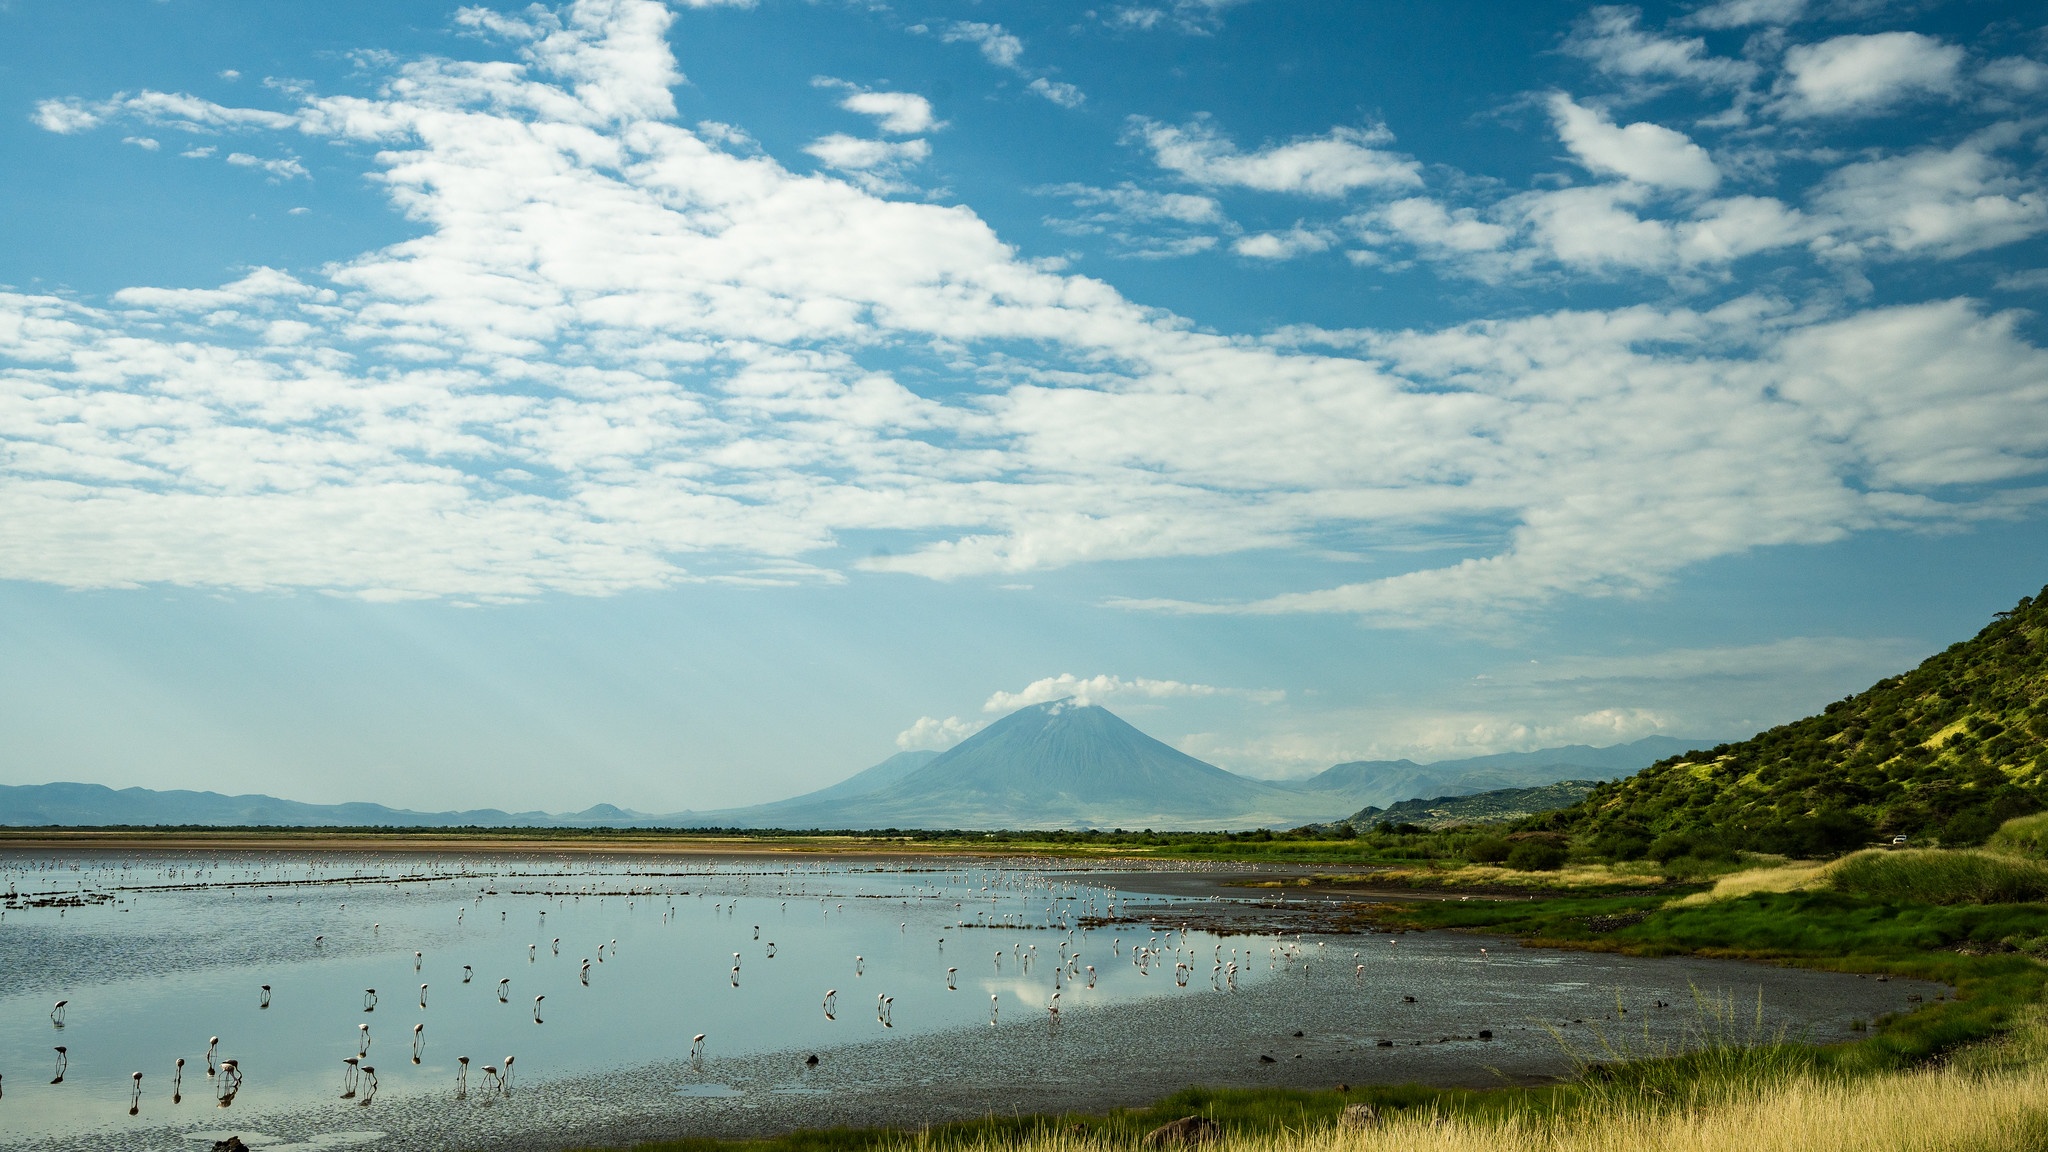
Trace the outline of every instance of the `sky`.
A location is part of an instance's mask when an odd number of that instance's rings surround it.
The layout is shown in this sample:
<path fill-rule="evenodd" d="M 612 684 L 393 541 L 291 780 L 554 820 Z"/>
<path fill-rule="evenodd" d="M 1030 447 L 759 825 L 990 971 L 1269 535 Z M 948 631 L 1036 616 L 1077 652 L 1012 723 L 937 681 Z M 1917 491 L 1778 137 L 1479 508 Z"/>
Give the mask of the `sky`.
<path fill-rule="evenodd" d="M 1713 744 L 1798 717 L 1961 640 L 2048 577 L 2048 28 L 2030 3 L 1763 0 L 1644 5 L 1176 0 L 1158 5 L 602 0 L 557 5 L 3 0 L 0 43 L 0 784 L 68 780 L 440 808 L 703 810 L 792 796 L 911 748 L 946 748 L 1015 706 L 1074 695 L 1227 769 L 1277 779 L 1360 758 L 1436 759 L 1664 734 Z"/>

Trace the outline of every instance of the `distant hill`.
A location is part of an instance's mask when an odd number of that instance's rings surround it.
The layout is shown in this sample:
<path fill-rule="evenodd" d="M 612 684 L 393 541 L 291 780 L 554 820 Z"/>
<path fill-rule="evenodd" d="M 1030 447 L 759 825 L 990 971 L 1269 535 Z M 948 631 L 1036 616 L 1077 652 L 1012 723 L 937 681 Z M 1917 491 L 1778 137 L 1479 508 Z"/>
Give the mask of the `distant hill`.
<path fill-rule="evenodd" d="M 1403 801 L 1384 808 L 1366 807 L 1343 822 L 1361 830 L 1384 822 L 1435 829 L 1469 825 L 1504 824 L 1572 805 L 1583 799 L 1599 785 L 1592 780 L 1567 780 L 1535 787 L 1502 789 L 1465 795 Z"/>
<path fill-rule="evenodd" d="M 1980 843 L 2006 818 L 2048 808 L 2048 589 L 1998 616 L 1972 639 L 1953 645 L 1905 674 L 1888 678 L 1811 716 L 1704 752 L 1668 758 L 1625 780 L 1600 786 L 1578 805 L 1536 819 L 1531 825 L 1567 832 L 1607 856 L 1638 854 L 1659 836 L 1694 837 L 1706 848 L 1737 847 L 1810 856 L 1846 852 L 1882 835 L 1936 836 L 1945 845 Z"/>
<path fill-rule="evenodd" d="M 227 795 L 211 792 L 130 788 L 117 790 L 91 783 L 0 786 L 0 826 L 62 826 L 155 825 L 351 827 L 514 826 L 591 826 L 621 824 L 646 816 L 603 804 L 578 814 L 508 813 L 496 809 L 425 813 L 366 803 L 324 805 L 295 802 L 264 795 Z"/>
<path fill-rule="evenodd" d="M 1309 793 L 1337 793 L 1360 805 L 1384 807 L 1417 797 L 1442 797 L 1508 789 L 1537 787 L 1568 779 L 1607 780 L 1627 775 L 1661 759 L 1699 747 L 1703 744 L 1662 736 L 1650 736 L 1631 743 L 1602 748 L 1579 745 L 1521 753 L 1503 753 L 1420 765 L 1411 760 L 1346 762 L 1292 786 Z"/>
<path fill-rule="evenodd" d="M 1101 707 L 1059 701 L 1020 709 L 946 752 L 905 751 L 829 787 L 786 800 L 734 809 L 651 814 L 600 804 L 573 814 L 497 811 L 419 812 L 371 804 L 312 805 L 261 795 L 109 788 L 88 784 L 0 786 L 0 826 L 379 826 L 779 828 L 799 829 L 1148 827 L 1162 829 L 1289 827 L 1332 820 L 1361 807 L 1382 807 L 1424 796 L 1439 797 L 1605 776 L 1644 766 L 1678 742 L 1661 737 L 1607 749 L 1575 747 L 1420 765 L 1406 760 L 1344 763 L 1306 781 L 1264 781 L 1236 775 L 1165 745 Z"/>

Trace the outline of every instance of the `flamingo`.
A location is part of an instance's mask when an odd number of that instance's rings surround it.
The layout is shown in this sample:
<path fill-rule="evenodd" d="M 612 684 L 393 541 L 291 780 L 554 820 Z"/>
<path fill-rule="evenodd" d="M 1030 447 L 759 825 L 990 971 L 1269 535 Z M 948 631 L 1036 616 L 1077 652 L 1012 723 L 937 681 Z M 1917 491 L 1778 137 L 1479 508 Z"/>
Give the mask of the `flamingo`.
<path fill-rule="evenodd" d="M 358 1102 L 360 1106 L 368 1106 L 374 1097 L 378 1084 L 374 1067 L 367 1065 L 361 1065 L 360 1069 L 364 1088 L 361 1098 Z"/>
<path fill-rule="evenodd" d="M 172 1100 L 174 1104 L 181 1103 L 182 1070 L 185 1064 L 185 1059 L 179 1056 L 174 1063 L 174 1076 Z"/>
<path fill-rule="evenodd" d="M 50 1083 L 54 1085 L 63 1083 L 68 1064 L 68 1049 L 62 1045 L 53 1047 L 56 1055 L 55 1075 Z"/>
<path fill-rule="evenodd" d="M 543 1023 L 540 1012 L 540 1006 L 545 997 L 544 995 L 538 995 L 534 998 L 533 1007 L 534 1020 L 537 1025 Z"/>
<path fill-rule="evenodd" d="M 501 1003 L 509 1002 L 508 997 L 508 992 L 509 978 L 504 978 L 499 981 L 497 989 L 497 997 Z"/>
<path fill-rule="evenodd" d="M 458 1099 L 466 1098 L 467 1091 L 466 1080 L 470 1058 L 466 1055 L 458 1057 Z"/>
<path fill-rule="evenodd" d="M 359 1024 L 359 1056 L 366 1056 L 372 1041 L 368 1024 Z"/>
<path fill-rule="evenodd" d="M 699 1033 L 693 1037 L 689 1057 L 692 1062 L 700 1062 L 704 1054 L 704 1046 L 707 1035 Z"/>
<path fill-rule="evenodd" d="M 65 1025 L 66 1011 L 68 1004 L 68 999 L 62 999 L 55 1002 L 50 1014 L 50 1018 L 54 1027 L 61 1029 Z"/>
<path fill-rule="evenodd" d="M 424 1010 L 427 1006 L 427 993 L 429 985 L 423 982 L 419 987 L 419 1007 Z"/>
<path fill-rule="evenodd" d="M 466 984 L 470 983 L 473 975 L 473 970 L 471 965 L 462 965 L 463 976 L 462 983 Z"/>
<path fill-rule="evenodd" d="M 260 985 L 259 1008 L 267 1009 L 270 1005 L 271 1001 L 271 986 L 267 984 Z"/>
<path fill-rule="evenodd" d="M 219 1041 L 219 1037 L 215 1036 L 210 1038 L 205 1056 L 207 1063 L 207 1074 L 210 1078 L 216 1074 L 215 1059 Z"/>
<path fill-rule="evenodd" d="M 360 1057 L 350 1057 L 342 1059 L 345 1066 L 344 1079 L 344 1090 L 340 1097 L 345 1100 L 354 1098 L 357 1094 Z"/>
<path fill-rule="evenodd" d="M 836 1004 L 836 989 L 830 989 L 825 995 L 822 1005 L 825 1017 L 829 1020 L 835 1019 L 834 1011 Z"/>
<path fill-rule="evenodd" d="M 363 1012 L 374 1012 L 376 1006 L 378 1002 L 377 992 L 373 987 L 365 990 L 363 1001 Z"/>
<path fill-rule="evenodd" d="M 946 972 L 947 980 L 947 986 L 949 990 L 957 990 L 956 979 L 957 968 L 953 967 L 949 967 Z"/>
<path fill-rule="evenodd" d="M 992 993 L 990 997 L 991 1003 L 991 1007 L 990 1026 L 996 1026 L 998 1017 L 999 1009 L 998 995 Z"/>

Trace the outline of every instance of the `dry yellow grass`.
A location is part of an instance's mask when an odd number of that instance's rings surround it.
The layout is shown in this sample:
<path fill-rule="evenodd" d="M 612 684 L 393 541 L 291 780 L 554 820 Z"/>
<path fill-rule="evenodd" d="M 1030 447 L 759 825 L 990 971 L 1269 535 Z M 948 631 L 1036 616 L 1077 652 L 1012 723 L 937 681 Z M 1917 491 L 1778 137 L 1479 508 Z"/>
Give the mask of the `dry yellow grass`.
<path fill-rule="evenodd" d="M 1802 1079 L 1721 1094 L 1719 1099 L 1691 1107 L 1595 1106 L 1550 1117 L 1485 1119 L 1399 1113 L 1375 1129 L 1318 1128 L 1267 1135 L 1231 1136 L 1209 1147 L 1214 1152 L 1949 1152 L 2037 1152 L 2048 1147 L 2048 1071 L 2038 1067 L 1989 1075 L 1953 1069 L 1844 1080 Z M 1053 1133 L 1018 1144 L 991 1144 L 969 1152 L 1109 1152 L 1128 1147 L 1085 1137 Z"/>
<path fill-rule="evenodd" d="M 1826 863 L 1796 863 L 1751 869 L 1721 877 L 1710 890 L 1689 895 L 1673 902 L 1675 906 L 1694 906 L 1756 894 L 1789 892 L 1818 886 L 1825 881 L 1825 875 L 1830 865 Z"/>

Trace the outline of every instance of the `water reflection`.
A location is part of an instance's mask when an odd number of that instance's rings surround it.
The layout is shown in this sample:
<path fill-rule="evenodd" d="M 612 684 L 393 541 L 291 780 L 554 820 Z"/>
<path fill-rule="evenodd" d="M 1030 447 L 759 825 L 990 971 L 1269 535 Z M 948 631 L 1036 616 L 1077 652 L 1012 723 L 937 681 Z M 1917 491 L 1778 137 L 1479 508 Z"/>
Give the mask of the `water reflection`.
<path fill-rule="evenodd" d="M 452 855 L 212 856 L 161 854 L 72 860 L 0 855 L 0 970 L 10 975 L 0 1006 L 0 1075 L 50 1058 L 52 1029 L 63 1029 L 52 1080 L 0 1096 L 0 1144 L 120 1146 L 120 1131 L 165 1127 L 190 1133 L 232 1106 L 238 1117 L 326 1116 L 330 1131 L 369 1109 L 392 1127 L 451 1123 L 447 1102 L 512 1107 L 515 1065 L 538 1093 L 549 1083 L 673 1064 L 684 1080 L 663 1093 L 712 1100 L 741 1094 L 730 1071 L 768 1053 L 810 1053 L 797 1084 L 779 1077 L 758 1087 L 779 1096 L 831 1093 L 815 1053 L 887 1042 L 869 1069 L 912 1068 L 935 1055 L 914 1040 L 969 1028 L 1029 1059 L 1095 1014 L 1146 1003 L 1229 997 L 1279 981 L 1298 982 L 1303 994 L 1395 1005 L 1397 987 L 1432 993 L 1434 1013 L 1470 1011 L 1458 1035 L 1539 1014 L 1545 987 L 1567 973 L 1544 961 L 1491 957 L 1469 946 L 1337 951 L 1292 937 L 1209 935 L 1170 924 L 1083 926 L 1122 909 L 1116 888 L 1046 867 L 566 858 L 466 858 Z M 203 1057 L 214 1109 L 186 1105 L 181 1080 L 187 1057 Z M 875 999 L 875 1013 L 838 1011 L 840 992 Z M 170 1093 L 145 1093 L 153 1068 L 169 1075 Z"/>

